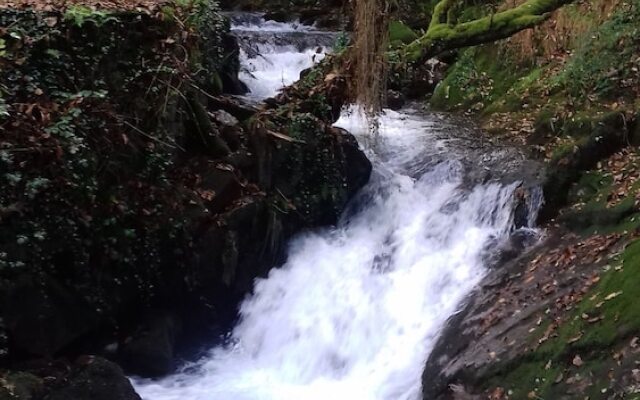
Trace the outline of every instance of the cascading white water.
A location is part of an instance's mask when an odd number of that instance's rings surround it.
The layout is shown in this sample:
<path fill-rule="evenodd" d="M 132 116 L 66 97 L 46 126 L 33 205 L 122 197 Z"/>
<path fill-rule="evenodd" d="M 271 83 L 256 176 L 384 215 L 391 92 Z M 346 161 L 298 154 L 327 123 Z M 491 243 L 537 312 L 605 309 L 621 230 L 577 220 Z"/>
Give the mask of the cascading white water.
<path fill-rule="evenodd" d="M 412 114 L 387 111 L 382 118 L 376 151 L 368 151 L 374 163 L 373 177 L 337 227 L 303 235 L 291 242 L 287 263 L 255 283 L 255 291 L 242 303 L 239 321 L 226 345 L 212 349 L 207 356 L 174 375 L 158 381 L 140 380 L 133 382 L 145 400 L 417 400 L 420 396 L 420 378 L 424 362 L 447 318 L 454 314 L 464 298 L 485 274 L 484 257 L 487 247 L 498 239 L 507 237 L 513 224 L 513 186 L 490 183 L 468 188 L 463 183 L 465 171 L 461 158 L 437 132 L 437 123 Z M 360 137 L 367 135 L 365 123 L 354 114 L 344 116 L 336 123 Z M 282 62 L 292 77 L 300 65 Z M 267 81 L 261 89 L 273 95 L 272 83 Z"/>
<path fill-rule="evenodd" d="M 250 97 L 261 99 L 272 96 L 280 89 L 293 83 L 298 80 L 300 71 L 309 68 L 324 58 L 328 46 L 332 45 L 336 37 L 334 33 L 318 31 L 310 27 L 298 24 L 288 24 L 271 21 L 265 21 L 254 15 L 244 14 L 245 18 L 234 21 L 232 29 L 241 42 L 240 58 L 242 67 L 239 78 L 246 83 L 250 91 Z"/>

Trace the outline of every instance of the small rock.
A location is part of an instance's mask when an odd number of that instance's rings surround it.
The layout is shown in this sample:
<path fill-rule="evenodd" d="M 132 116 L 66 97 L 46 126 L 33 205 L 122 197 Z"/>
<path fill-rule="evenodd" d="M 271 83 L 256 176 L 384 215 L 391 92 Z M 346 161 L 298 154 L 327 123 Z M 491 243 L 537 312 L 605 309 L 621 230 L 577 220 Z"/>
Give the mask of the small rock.
<path fill-rule="evenodd" d="M 219 110 L 212 113 L 213 117 L 219 122 L 224 125 L 229 126 L 236 126 L 234 125 L 240 124 L 239 123 L 238 119 L 226 111 L 224 110 Z"/>
<path fill-rule="evenodd" d="M 572 363 L 574 366 L 579 367 L 583 365 L 583 362 L 580 356 L 578 355 L 576 355 L 573 360 Z"/>
<path fill-rule="evenodd" d="M 402 93 L 393 90 L 389 90 L 387 93 L 387 107 L 393 110 L 397 110 L 403 107 L 405 103 L 405 99 Z"/>

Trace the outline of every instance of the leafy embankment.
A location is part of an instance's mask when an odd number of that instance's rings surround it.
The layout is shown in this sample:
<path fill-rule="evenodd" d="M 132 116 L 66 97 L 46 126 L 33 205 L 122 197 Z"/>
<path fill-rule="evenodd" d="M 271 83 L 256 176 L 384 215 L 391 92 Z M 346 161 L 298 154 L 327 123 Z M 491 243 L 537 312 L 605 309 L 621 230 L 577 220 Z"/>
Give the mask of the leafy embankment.
<path fill-rule="evenodd" d="M 240 93 L 244 87 L 237 79 L 238 49 L 216 4 L 207 0 L 153 2 L 95 1 L 91 7 L 53 1 L 17 0 L 0 9 L 0 179 L 3 189 L 0 195 L 0 363 L 9 369 L 2 372 L 0 398 L 109 398 L 109 386 L 123 376 L 117 366 L 81 357 L 71 368 L 67 362 L 83 354 L 99 354 L 119 362 L 128 372 L 149 376 L 167 373 L 174 367 L 181 345 L 197 345 L 197 336 L 216 337 L 235 316 L 237 302 L 251 289 L 253 280 L 283 260 L 286 240 L 302 228 L 334 223 L 349 199 L 368 179 L 371 167 L 352 136 L 330 126 L 342 104 L 344 78 L 326 79 L 317 73 L 261 109 L 241 104 L 222 93 Z M 125 384 L 123 398 L 134 398 Z"/>
<path fill-rule="evenodd" d="M 584 398 L 597 399 L 640 398 L 640 360 L 637 288 L 640 283 L 640 180 L 640 163 L 636 146 L 640 140 L 640 57 L 640 2 L 601 0 L 568 5 L 543 26 L 495 44 L 464 50 L 430 99 L 433 106 L 478 115 L 489 131 L 528 146 L 533 156 L 546 161 L 548 177 L 544 188 L 546 204 L 540 215 L 550 238 L 527 257 L 496 271 L 485 282 L 485 290 L 473 298 L 465 312 L 449 326 L 448 340 L 443 339 L 427 364 L 424 378 L 425 398 L 440 398 L 450 391 L 476 393 L 491 399 L 563 399 Z M 450 339 L 456 335 L 463 338 L 457 341 Z"/>
<path fill-rule="evenodd" d="M 254 12 L 261 12 L 265 13 L 267 19 L 283 22 L 289 22 L 298 21 L 307 25 L 314 25 L 320 28 L 341 29 L 348 21 L 347 4 L 341 0 L 221 0 L 221 4 L 224 9 L 231 10 Z"/>

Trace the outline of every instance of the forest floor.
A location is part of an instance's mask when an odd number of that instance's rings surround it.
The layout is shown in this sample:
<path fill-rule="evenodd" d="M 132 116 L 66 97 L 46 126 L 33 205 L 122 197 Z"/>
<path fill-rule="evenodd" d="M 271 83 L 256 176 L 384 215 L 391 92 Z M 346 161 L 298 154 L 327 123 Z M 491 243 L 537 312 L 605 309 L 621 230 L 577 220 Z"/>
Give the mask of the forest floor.
<path fill-rule="evenodd" d="M 27 9 L 39 11 L 64 11 L 70 8 L 79 6 L 86 7 L 96 10 L 119 10 L 134 11 L 146 13 L 157 10 L 163 6 L 173 2 L 170 0 L 0 0 L 0 8 L 21 9 Z"/>

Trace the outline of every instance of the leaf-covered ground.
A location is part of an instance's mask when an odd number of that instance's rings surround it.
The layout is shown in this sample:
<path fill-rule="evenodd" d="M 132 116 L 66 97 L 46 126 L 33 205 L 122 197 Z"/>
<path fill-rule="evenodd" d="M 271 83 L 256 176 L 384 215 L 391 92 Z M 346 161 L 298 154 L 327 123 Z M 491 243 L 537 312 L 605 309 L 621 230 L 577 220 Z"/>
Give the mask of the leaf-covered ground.
<path fill-rule="evenodd" d="M 173 0 L 0 0 L 0 8 L 21 9 L 30 9 L 38 11 L 65 11 L 70 8 L 81 6 L 97 10 L 109 10 L 132 11 L 146 13 L 150 13 L 156 11 L 161 7 L 175 3 Z"/>

